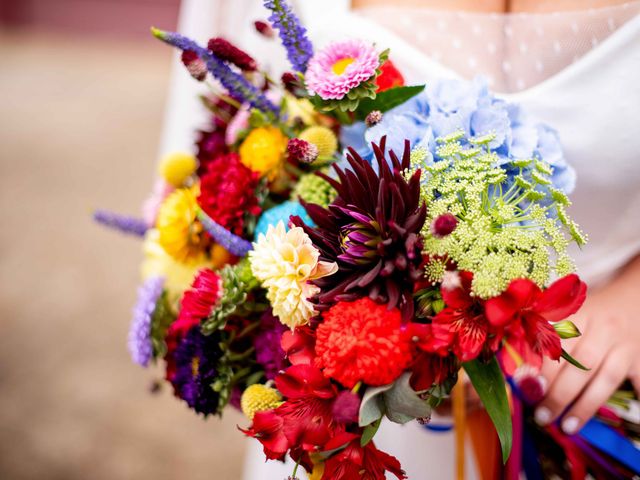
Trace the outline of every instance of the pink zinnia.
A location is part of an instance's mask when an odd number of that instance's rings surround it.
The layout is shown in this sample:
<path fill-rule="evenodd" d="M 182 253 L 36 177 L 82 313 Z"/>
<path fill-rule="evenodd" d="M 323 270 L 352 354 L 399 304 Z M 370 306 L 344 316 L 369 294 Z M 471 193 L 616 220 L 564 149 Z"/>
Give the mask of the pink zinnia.
<path fill-rule="evenodd" d="M 374 47 L 360 40 L 345 40 L 332 43 L 314 55 L 309 62 L 305 77 L 306 85 L 309 90 L 326 100 L 331 99 L 339 100 L 343 98 L 348 92 L 367 80 L 374 76 L 379 64 L 379 56 Z"/>

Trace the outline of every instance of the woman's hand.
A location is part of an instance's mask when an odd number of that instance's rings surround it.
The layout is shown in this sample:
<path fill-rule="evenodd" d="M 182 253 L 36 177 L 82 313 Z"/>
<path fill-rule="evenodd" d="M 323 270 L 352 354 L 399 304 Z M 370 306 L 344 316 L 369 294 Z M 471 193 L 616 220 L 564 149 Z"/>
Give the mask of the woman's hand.
<path fill-rule="evenodd" d="M 561 427 L 566 434 L 574 434 L 586 423 L 609 398 L 626 378 L 630 378 L 636 391 L 640 396 L 640 257 L 636 257 L 611 283 L 588 297 L 581 310 L 571 319 L 582 332 L 583 336 L 563 342 L 568 352 L 590 370 L 584 371 L 564 361 L 556 362 L 546 359 L 541 371 L 548 384 L 547 394 L 535 411 L 535 419 L 541 425 L 546 425 L 562 416 Z"/>

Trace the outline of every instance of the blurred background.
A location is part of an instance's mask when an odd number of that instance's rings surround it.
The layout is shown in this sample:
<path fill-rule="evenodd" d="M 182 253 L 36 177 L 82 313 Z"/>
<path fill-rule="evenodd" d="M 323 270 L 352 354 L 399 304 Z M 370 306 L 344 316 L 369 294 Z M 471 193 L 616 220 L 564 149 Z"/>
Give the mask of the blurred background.
<path fill-rule="evenodd" d="M 203 420 L 173 398 L 168 388 L 153 396 L 148 387 L 162 372 L 132 366 L 126 348 L 126 336 L 138 278 L 140 243 L 92 224 L 90 210 L 99 206 L 134 215 L 151 185 L 158 149 L 173 51 L 149 37 L 149 25 L 176 28 L 179 0 L 0 0 L 0 423 L 0 480 L 61 479 L 198 479 L 235 480 L 240 478 L 245 439 L 234 429 L 245 423 L 241 416 L 230 410 L 223 420 Z"/>

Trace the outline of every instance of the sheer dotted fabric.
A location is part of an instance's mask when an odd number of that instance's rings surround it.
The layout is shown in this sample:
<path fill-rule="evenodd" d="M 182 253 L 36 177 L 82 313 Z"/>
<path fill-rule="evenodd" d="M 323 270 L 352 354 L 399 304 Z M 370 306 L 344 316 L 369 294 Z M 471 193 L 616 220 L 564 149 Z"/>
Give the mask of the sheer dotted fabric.
<path fill-rule="evenodd" d="M 432 10 L 421 8 L 401 8 L 397 6 L 386 6 L 362 8 L 355 10 L 362 16 L 388 29 L 436 61 L 466 78 L 484 74 L 494 92 L 513 93 L 528 89 L 560 72 L 595 48 L 625 23 L 640 13 L 640 1 L 634 1 L 610 7 L 548 13 L 518 13 L 494 14 Z"/>

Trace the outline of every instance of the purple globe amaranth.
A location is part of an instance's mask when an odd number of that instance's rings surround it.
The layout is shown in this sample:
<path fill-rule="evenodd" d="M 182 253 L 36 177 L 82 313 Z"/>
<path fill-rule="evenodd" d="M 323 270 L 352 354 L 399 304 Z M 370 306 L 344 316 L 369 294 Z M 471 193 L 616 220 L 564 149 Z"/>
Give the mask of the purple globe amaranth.
<path fill-rule="evenodd" d="M 383 137 L 379 144 L 372 145 L 378 172 L 352 148 L 347 155 L 348 170 L 335 166 L 336 180 L 319 173 L 338 192 L 335 199 L 326 209 L 316 204 L 303 203 L 309 215 L 317 226 L 315 228 L 305 224 L 299 217 L 292 217 L 292 222 L 304 229 L 320 252 L 322 261 L 337 262 L 339 268 L 337 273 L 313 282 L 322 289 L 316 300 L 321 311 L 338 301 L 352 301 L 363 296 L 368 296 L 375 301 L 400 308 L 406 320 L 413 315 L 413 283 L 424 275 L 420 269 L 422 241 L 419 233 L 426 219 L 426 205 L 421 201 L 419 192 L 420 172 L 415 172 L 408 180 L 402 173 L 409 168 L 410 144 L 405 141 L 403 153 L 400 158 L 392 151 L 386 152 L 385 143 L 387 138 Z"/>

